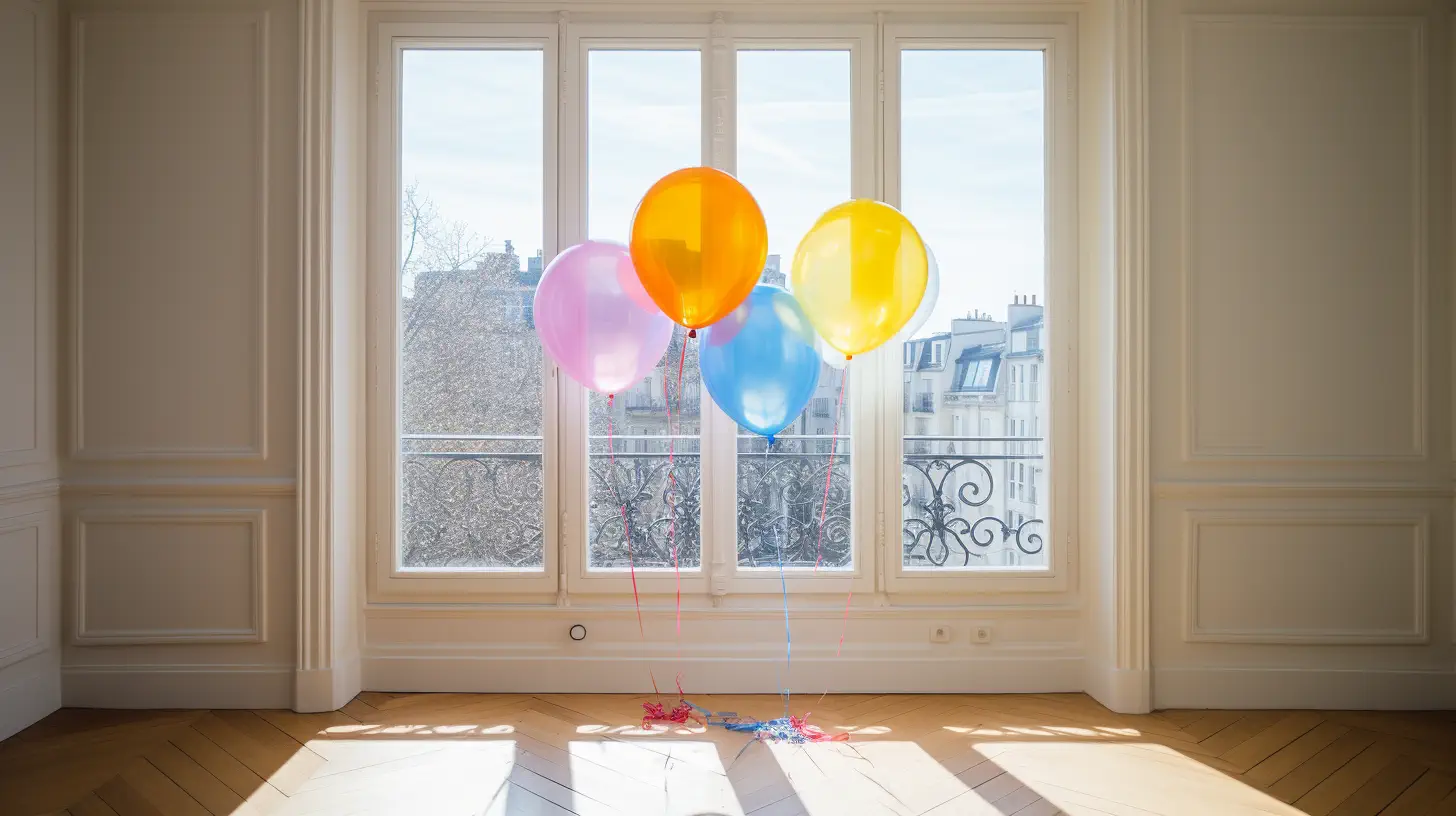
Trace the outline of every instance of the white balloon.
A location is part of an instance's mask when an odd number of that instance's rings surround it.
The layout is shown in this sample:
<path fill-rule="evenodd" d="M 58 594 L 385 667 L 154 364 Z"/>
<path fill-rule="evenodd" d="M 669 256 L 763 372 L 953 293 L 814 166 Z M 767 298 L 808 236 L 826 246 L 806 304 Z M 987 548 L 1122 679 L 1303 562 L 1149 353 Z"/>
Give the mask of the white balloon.
<path fill-rule="evenodd" d="M 928 320 L 935 308 L 938 299 L 940 280 L 940 275 L 937 260 L 927 243 L 925 247 L 927 259 L 927 284 L 920 303 L 915 312 L 897 336 L 897 341 L 904 342 L 913 339 L 914 335 Z"/>
<path fill-rule="evenodd" d="M 935 261 L 935 252 L 930 252 L 930 245 L 926 242 L 925 249 L 926 272 L 925 283 L 925 294 L 920 295 L 920 304 L 900 331 L 897 340 L 904 342 L 913 340 L 915 334 L 930 318 L 930 312 L 935 312 L 935 302 L 941 298 L 941 264 Z"/>
<path fill-rule="evenodd" d="M 830 346 L 816 335 L 817 344 L 816 346 L 822 360 L 831 367 L 837 369 L 844 369 L 848 361 L 844 354 Z"/>

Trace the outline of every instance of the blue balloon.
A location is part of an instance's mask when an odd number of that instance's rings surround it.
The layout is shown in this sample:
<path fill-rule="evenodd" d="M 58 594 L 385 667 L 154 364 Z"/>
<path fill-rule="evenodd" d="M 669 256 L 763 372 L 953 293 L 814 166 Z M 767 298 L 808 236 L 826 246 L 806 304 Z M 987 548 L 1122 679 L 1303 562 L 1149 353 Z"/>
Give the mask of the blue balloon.
<path fill-rule="evenodd" d="M 759 284 L 736 310 L 700 333 L 699 361 L 702 377 L 713 400 L 742 427 L 771 438 L 796 420 L 813 396 L 819 380 L 821 360 L 816 347 L 816 335 L 803 310 L 794 297 L 781 287 Z"/>

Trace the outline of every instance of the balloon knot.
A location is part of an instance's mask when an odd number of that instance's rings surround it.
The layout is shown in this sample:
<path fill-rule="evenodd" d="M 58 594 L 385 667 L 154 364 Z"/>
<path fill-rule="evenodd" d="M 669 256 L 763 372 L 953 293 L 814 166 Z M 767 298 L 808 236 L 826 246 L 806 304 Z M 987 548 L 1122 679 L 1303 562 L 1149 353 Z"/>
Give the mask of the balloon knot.
<path fill-rule="evenodd" d="M 769 435 L 767 438 L 767 443 L 769 447 L 772 447 L 775 443 L 776 440 L 774 435 Z"/>
<path fill-rule="evenodd" d="M 846 354 L 845 358 L 846 360 L 847 361 L 852 360 L 852 355 Z"/>
<path fill-rule="evenodd" d="M 690 338 L 697 338 L 697 333 L 696 329 L 690 329 L 687 336 Z"/>
<path fill-rule="evenodd" d="M 612 406 L 614 398 L 614 394 L 610 393 L 606 396 L 608 397 L 607 401 L 607 405 L 609 408 Z"/>

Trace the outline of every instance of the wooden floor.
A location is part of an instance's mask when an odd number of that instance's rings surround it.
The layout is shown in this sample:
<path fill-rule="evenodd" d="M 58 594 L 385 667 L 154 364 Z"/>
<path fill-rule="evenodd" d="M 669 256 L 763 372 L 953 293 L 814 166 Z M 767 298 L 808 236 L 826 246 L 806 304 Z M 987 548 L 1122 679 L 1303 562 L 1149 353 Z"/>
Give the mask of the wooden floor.
<path fill-rule="evenodd" d="M 1218 814 L 1456 814 L 1456 713 L 1166 711 L 1146 716 L 1114 715 L 1083 695 L 849 695 L 794 699 L 793 708 L 830 732 L 852 734 L 849 742 L 804 745 L 764 744 L 717 727 L 641 728 L 641 697 L 593 695 L 364 694 L 340 712 L 312 716 L 275 711 L 143 712 L 63 710 L 0 745 L 0 814 L 93 814 L 364 813 L 427 814 L 828 814 Z M 782 714 L 781 700 L 761 697 L 697 697 L 704 707 L 766 718 Z"/>

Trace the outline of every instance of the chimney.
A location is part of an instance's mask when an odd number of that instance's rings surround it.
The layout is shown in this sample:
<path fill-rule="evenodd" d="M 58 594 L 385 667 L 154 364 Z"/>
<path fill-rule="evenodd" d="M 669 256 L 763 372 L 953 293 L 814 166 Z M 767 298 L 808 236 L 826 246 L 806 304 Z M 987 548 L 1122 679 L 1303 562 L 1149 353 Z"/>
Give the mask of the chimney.
<path fill-rule="evenodd" d="M 1015 296 L 1008 310 L 1007 319 L 1009 328 L 1013 328 L 1026 321 L 1041 315 L 1042 307 L 1036 304 L 1036 297 L 1029 295 Z"/>

